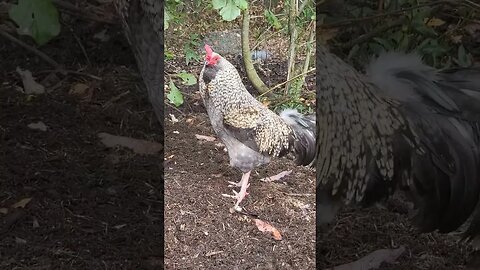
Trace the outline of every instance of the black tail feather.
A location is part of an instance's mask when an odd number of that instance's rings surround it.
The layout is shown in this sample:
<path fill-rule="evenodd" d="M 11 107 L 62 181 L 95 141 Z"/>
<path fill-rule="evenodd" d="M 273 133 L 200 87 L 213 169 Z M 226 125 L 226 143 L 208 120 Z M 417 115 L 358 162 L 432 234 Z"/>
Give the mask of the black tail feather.
<path fill-rule="evenodd" d="M 304 115 L 295 110 L 287 109 L 282 111 L 280 115 L 285 122 L 292 127 L 295 133 L 294 147 L 294 151 L 296 159 L 296 163 L 299 165 L 309 166 L 312 165 L 315 159 L 315 152 L 316 130 L 316 118 L 314 114 Z"/>

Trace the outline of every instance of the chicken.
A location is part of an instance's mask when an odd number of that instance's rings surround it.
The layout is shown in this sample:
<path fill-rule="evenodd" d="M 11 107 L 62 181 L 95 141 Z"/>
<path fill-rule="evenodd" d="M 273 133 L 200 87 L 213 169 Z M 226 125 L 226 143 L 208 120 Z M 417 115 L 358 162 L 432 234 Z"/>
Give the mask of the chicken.
<path fill-rule="evenodd" d="M 249 94 L 242 82 L 238 72 L 232 64 L 220 55 L 212 51 L 209 46 L 205 45 L 206 55 L 204 64 L 199 77 L 199 89 L 214 130 L 226 147 L 230 160 L 230 165 L 240 170 L 243 174 L 240 182 L 231 184 L 241 188 L 239 192 L 234 191 L 236 201 L 234 209 L 238 209 L 240 203 L 247 194 L 248 182 L 251 171 L 255 168 L 270 162 L 271 158 L 284 156 L 290 153 L 295 154 L 297 165 L 308 165 L 312 163 L 315 155 L 315 115 L 305 116 L 294 110 L 286 110 L 282 112 L 281 116 L 277 115 Z"/>
<path fill-rule="evenodd" d="M 317 144 L 317 225 L 325 224 L 331 221 L 342 203 L 368 205 L 387 197 L 397 190 L 403 190 L 413 200 L 416 210 L 412 221 L 424 232 L 438 231 L 444 233 L 460 229 L 468 239 L 479 234 L 480 226 L 480 209 L 478 205 L 480 186 L 480 68 L 439 71 L 424 64 L 416 54 L 386 53 L 371 63 L 367 69 L 368 77 L 361 74 L 320 45 L 317 48 L 317 117 L 318 121 Z"/>

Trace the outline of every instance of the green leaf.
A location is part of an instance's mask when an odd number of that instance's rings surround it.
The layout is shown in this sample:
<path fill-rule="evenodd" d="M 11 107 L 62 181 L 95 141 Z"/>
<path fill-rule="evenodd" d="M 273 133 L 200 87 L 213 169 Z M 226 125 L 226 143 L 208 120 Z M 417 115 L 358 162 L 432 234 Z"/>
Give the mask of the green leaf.
<path fill-rule="evenodd" d="M 183 82 L 184 85 L 195 85 L 197 83 L 197 79 L 196 78 L 193 74 L 185 72 L 182 72 L 176 75 L 181 78 Z"/>
<path fill-rule="evenodd" d="M 212 4 L 214 9 L 220 9 L 226 6 L 226 1 L 228 0 L 212 0 Z"/>
<path fill-rule="evenodd" d="M 226 21 L 230 21 L 234 20 L 238 17 L 239 17 L 241 12 L 240 10 L 235 4 L 233 0 L 227 0 L 226 4 L 219 12 L 222 17 L 222 19 Z"/>
<path fill-rule="evenodd" d="M 264 15 L 267 21 L 273 28 L 277 30 L 281 28 L 282 27 L 277 17 L 269 10 L 265 10 Z"/>
<path fill-rule="evenodd" d="M 197 54 L 197 52 L 190 47 L 192 46 L 186 46 L 188 45 L 184 46 L 184 50 L 186 63 L 188 66 L 189 64 L 190 63 L 194 61 L 198 61 L 202 58 Z"/>
<path fill-rule="evenodd" d="M 170 91 L 167 95 L 168 100 L 177 107 L 178 107 L 184 103 L 183 95 L 177 87 L 172 80 L 170 80 L 169 85 Z"/>
<path fill-rule="evenodd" d="M 174 53 L 172 51 L 166 50 L 164 52 L 165 59 L 166 61 L 171 60 L 173 60 L 174 56 Z"/>
<path fill-rule="evenodd" d="M 20 35 L 28 35 L 32 37 L 38 45 L 43 45 L 59 34 L 60 30 L 60 24 L 58 18 L 58 12 L 55 6 L 53 5 L 51 0 L 19 0 L 17 5 L 12 5 L 9 11 L 10 18 L 19 26 L 17 30 Z"/>
<path fill-rule="evenodd" d="M 247 1 L 245 0 L 234 0 L 236 6 L 242 10 L 243 10 L 247 9 L 248 5 Z"/>

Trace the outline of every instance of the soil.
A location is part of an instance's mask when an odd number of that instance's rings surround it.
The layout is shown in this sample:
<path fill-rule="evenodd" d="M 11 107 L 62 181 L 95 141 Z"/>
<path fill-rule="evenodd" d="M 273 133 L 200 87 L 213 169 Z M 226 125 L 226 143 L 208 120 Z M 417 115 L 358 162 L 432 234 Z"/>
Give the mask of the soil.
<path fill-rule="evenodd" d="M 92 21 L 80 20 L 76 17 L 63 16 L 61 35 L 39 49 L 63 65 L 66 70 L 77 71 L 84 75 L 52 73 L 52 67 L 33 54 L 2 38 L 0 44 L 1 66 L 0 83 L 0 269 L 162 269 L 163 238 L 162 153 L 151 155 L 140 155 L 124 148 L 105 148 L 97 134 L 101 132 L 159 142 L 163 142 L 163 133 L 149 103 L 135 64 L 135 60 L 119 24 L 114 26 Z M 47 93 L 40 95 L 26 95 L 16 90 L 23 88 L 21 79 L 15 71 L 17 67 L 31 71 L 36 80 L 46 86 Z M 89 90 L 76 96 L 69 93 L 72 87 L 79 83 L 87 85 Z M 47 127 L 46 131 L 31 129 L 27 125 L 42 121 Z M 105 30 L 109 41 L 99 41 L 92 36 Z M 25 42 L 34 45 L 29 37 L 21 37 Z M 20 205 L 10 207 L 17 203 L 24 204 L 24 208 Z M 98 76 L 99 80 L 89 75 Z"/>

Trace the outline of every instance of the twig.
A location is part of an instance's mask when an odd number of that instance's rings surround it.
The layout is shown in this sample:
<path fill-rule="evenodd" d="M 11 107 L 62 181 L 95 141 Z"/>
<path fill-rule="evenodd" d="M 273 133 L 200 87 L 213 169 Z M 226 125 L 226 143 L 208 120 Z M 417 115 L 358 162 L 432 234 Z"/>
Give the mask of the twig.
<path fill-rule="evenodd" d="M 398 10 L 370 16 L 358 18 L 350 19 L 334 23 L 328 24 L 323 24 L 318 27 L 325 28 L 334 28 L 342 26 L 346 26 L 357 23 L 371 20 L 383 18 L 388 16 L 397 15 L 401 13 L 417 9 L 423 7 L 430 6 L 434 6 L 442 4 L 454 4 L 454 2 L 449 0 L 441 0 L 437 1 L 426 3 L 411 7 Z"/>
<path fill-rule="evenodd" d="M 185 113 L 180 110 L 172 105 L 168 103 L 165 103 L 166 105 L 172 108 L 177 111 L 183 115 L 185 115 Z"/>
<path fill-rule="evenodd" d="M 278 88 L 279 88 L 287 83 L 300 77 L 301 76 L 302 76 L 316 70 L 316 68 L 313 68 L 304 73 L 299 74 L 295 76 L 290 79 L 279 84 L 278 84 L 264 93 L 262 93 L 259 97 L 263 96 L 268 93 Z"/>
<path fill-rule="evenodd" d="M 89 66 L 91 66 L 92 65 L 88 55 L 83 45 L 78 37 L 75 33 L 72 27 L 70 27 L 70 30 L 80 47 L 86 59 Z"/>
<path fill-rule="evenodd" d="M 31 52 L 32 52 L 55 68 L 55 69 L 60 70 L 62 69 L 59 63 L 54 60 L 48 56 L 44 53 L 33 47 L 25 43 L 20 40 L 9 34 L 0 27 L 0 35 L 9 40 L 17 44 Z"/>
<path fill-rule="evenodd" d="M 124 96 L 130 93 L 130 90 L 128 90 L 112 98 L 103 105 L 102 108 L 105 109 L 109 107 L 115 102 L 120 99 Z"/>
<path fill-rule="evenodd" d="M 104 80 L 100 77 L 96 76 L 92 74 L 85 73 L 77 71 L 61 69 L 62 70 L 46 70 L 37 72 L 40 74 L 44 73 L 59 72 L 60 72 L 64 74 L 69 74 L 81 76 L 85 77 L 89 77 L 89 78 L 101 81 Z"/>
<path fill-rule="evenodd" d="M 465 2 L 474 7 L 480 9 L 480 4 L 474 2 L 469 0 L 464 0 Z"/>

